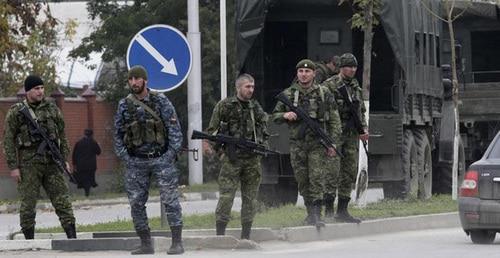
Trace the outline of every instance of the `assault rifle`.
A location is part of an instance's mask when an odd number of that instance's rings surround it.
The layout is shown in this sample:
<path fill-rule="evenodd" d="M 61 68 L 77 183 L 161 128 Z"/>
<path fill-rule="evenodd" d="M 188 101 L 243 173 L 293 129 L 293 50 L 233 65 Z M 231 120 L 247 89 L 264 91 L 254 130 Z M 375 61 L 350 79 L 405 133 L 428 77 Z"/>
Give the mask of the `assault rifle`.
<path fill-rule="evenodd" d="M 354 127 L 360 135 L 365 133 L 364 129 L 362 125 L 361 120 L 358 114 L 358 107 L 355 106 L 349 93 L 345 84 L 344 84 L 337 88 L 337 89 L 346 103 L 347 103 L 351 117 Z M 363 146 L 367 156 L 368 156 L 367 142 L 364 140 L 362 140 Z"/>
<path fill-rule="evenodd" d="M 43 128 L 41 128 L 31 115 L 27 107 L 23 106 L 19 112 L 26 118 L 27 118 L 30 123 L 30 133 L 33 135 L 38 135 L 42 138 L 42 142 L 39 146 L 37 150 L 37 154 L 44 155 L 48 151 L 53 160 L 56 164 L 59 169 L 68 176 L 71 183 L 77 184 L 77 180 L 69 171 L 66 166 L 65 159 L 62 155 L 59 148 L 49 137 Z"/>
<path fill-rule="evenodd" d="M 207 140 L 228 146 L 229 149 L 228 154 L 231 159 L 235 158 L 236 151 L 235 148 L 239 148 L 266 157 L 273 154 L 281 154 L 278 152 L 267 149 L 264 145 L 248 140 L 244 138 L 239 138 L 226 135 L 219 133 L 215 135 L 211 135 L 194 129 L 192 134 L 191 139 L 195 140 L 200 139 L 207 139 Z"/>
<path fill-rule="evenodd" d="M 337 149 L 335 145 L 334 139 L 327 134 L 321 127 L 319 123 L 312 119 L 305 110 L 299 107 L 294 106 L 287 96 L 282 92 L 275 97 L 276 99 L 284 104 L 292 111 L 297 114 L 297 115 L 314 134 L 318 137 L 320 142 L 326 149 L 333 148 L 339 157 L 344 157 Z"/>

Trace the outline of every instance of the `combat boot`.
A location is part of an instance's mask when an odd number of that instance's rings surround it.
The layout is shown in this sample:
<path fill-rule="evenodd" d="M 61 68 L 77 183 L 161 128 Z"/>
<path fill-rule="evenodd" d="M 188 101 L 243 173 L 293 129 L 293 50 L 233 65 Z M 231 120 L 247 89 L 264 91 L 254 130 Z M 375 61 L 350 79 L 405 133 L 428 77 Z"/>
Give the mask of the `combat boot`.
<path fill-rule="evenodd" d="M 314 224 L 316 227 L 318 229 L 322 227 L 325 227 L 325 223 L 321 218 L 322 200 L 318 200 L 313 202 L 313 218 Z"/>
<path fill-rule="evenodd" d="M 76 229 L 75 224 L 69 224 L 64 227 L 63 228 L 66 234 L 68 239 L 76 239 Z"/>
<path fill-rule="evenodd" d="M 154 254 L 154 249 L 152 246 L 152 244 L 150 232 L 149 230 L 145 230 L 143 231 L 138 231 L 137 234 L 140 237 L 141 243 L 140 247 L 137 248 L 132 251 L 131 254 L 133 255 L 150 254 Z"/>
<path fill-rule="evenodd" d="M 339 222 L 354 223 L 361 223 L 361 220 L 350 215 L 348 211 L 348 206 L 350 199 L 351 198 L 339 197 L 337 212 L 335 216 L 335 220 Z"/>
<path fill-rule="evenodd" d="M 325 214 L 325 218 L 330 218 L 330 219 L 334 217 L 334 204 L 335 196 L 331 194 L 326 194 L 325 193 L 324 198 Z"/>
<path fill-rule="evenodd" d="M 226 225 L 227 227 L 227 222 L 221 221 L 216 221 L 216 235 L 225 235 Z"/>
<path fill-rule="evenodd" d="M 250 238 L 251 229 L 252 225 L 252 222 L 244 222 L 246 223 L 242 223 L 241 239 L 245 239 L 249 240 Z"/>
<path fill-rule="evenodd" d="M 180 254 L 184 253 L 184 250 L 182 242 L 182 225 L 178 225 L 180 226 L 172 226 L 170 227 L 172 236 L 172 242 L 171 247 L 167 250 L 167 254 Z"/>
<path fill-rule="evenodd" d="M 26 240 L 33 239 L 34 239 L 34 235 L 35 231 L 34 227 L 30 227 L 32 228 L 22 229 L 22 233 L 24 234 Z"/>
<path fill-rule="evenodd" d="M 313 220 L 313 206 L 311 202 L 309 201 L 304 201 L 304 202 L 306 209 L 307 215 L 305 219 L 304 220 L 303 224 L 306 225 L 313 225 L 315 224 Z"/>

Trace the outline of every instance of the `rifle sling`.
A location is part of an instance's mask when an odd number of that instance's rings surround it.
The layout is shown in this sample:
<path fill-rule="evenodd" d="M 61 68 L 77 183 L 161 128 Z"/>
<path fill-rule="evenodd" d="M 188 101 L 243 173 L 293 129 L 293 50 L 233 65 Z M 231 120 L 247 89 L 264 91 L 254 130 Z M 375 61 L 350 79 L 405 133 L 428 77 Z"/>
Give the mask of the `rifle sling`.
<path fill-rule="evenodd" d="M 138 99 L 137 98 L 134 94 L 130 94 L 126 97 L 129 99 L 134 102 L 134 103 L 139 105 L 142 107 L 156 119 L 156 120 L 161 121 L 162 121 L 160 117 L 148 106 L 144 103 Z"/>

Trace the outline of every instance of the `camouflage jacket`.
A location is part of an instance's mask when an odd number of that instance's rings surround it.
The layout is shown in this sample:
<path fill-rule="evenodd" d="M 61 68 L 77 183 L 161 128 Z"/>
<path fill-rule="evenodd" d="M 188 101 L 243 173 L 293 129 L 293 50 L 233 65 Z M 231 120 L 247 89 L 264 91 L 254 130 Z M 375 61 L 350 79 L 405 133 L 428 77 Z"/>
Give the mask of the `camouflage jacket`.
<path fill-rule="evenodd" d="M 253 99 L 247 102 L 240 101 L 236 96 L 232 96 L 218 102 L 214 109 L 207 131 L 210 134 L 222 133 L 234 137 L 242 137 L 246 139 L 254 141 L 260 144 L 265 144 L 268 138 L 267 127 L 268 116 L 257 101 Z M 254 118 L 252 122 L 252 110 Z"/>
<path fill-rule="evenodd" d="M 358 115 L 360 117 L 363 128 L 367 129 L 367 126 L 365 116 L 366 109 L 362 97 L 362 90 L 357 80 L 354 78 L 350 80 L 341 79 L 340 75 L 336 75 L 326 80 L 323 84 L 322 84 L 330 89 L 334 94 L 342 124 L 343 131 L 351 130 L 355 130 L 353 124 L 351 120 L 352 119 L 348 104 L 346 102 L 338 91 L 337 88 L 345 84 L 350 95 L 352 99 L 353 104 L 357 107 Z"/>
<path fill-rule="evenodd" d="M 129 99 L 128 97 L 120 100 L 114 122 L 115 129 L 114 136 L 114 147 L 116 155 L 125 161 L 129 158 L 130 153 L 138 153 L 142 154 L 163 151 L 166 149 L 168 156 L 173 158 L 176 153 L 180 150 L 183 138 L 179 121 L 176 114 L 175 109 L 167 97 L 160 93 L 152 92 L 148 90 L 148 95 L 142 100 L 137 100 L 142 102 L 154 111 L 161 121 L 157 121 L 145 108 Z"/>
<path fill-rule="evenodd" d="M 337 68 L 335 71 L 333 71 L 327 66 L 325 62 L 319 62 L 317 63 L 316 64 L 316 69 L 315 82 L 319 84 L 323 83 L 324 81 L 333 76 L 339 73 Z"/>
<path fill-rule="evenodd" d="M 38 135 L 32 135 L 30 131 L 30 122 L 18 111 L 28 103 L 24 101 L 12 105 L 6 116 L 4 132 L 4 151 L 8 168 L 12 170 L 20 167 L 18 165 L 34 159 L 41 158 L 41 162 L 51 162 L 51 159 L 43 155 L 36 154 L 38 147 L 43 139 Z M 52 102 L 44 99 L 37 105 L 29 104 L 29 106 L 34 113 L 40 127 L 44 129 L 47 134 L 59 147 L 62 155 L 66 158 L 69 153 L 69 145 L 64 131 L 65 123 L 61 112 L 57 106 Z"/>
<path fill-rule="evenodd" d="M 330 136 L 337 140 L 341 133 L 341 125 L 333 95 L 328 88 L 319 85 L 315 83 L 309 88 L 305 89 L 297 83 L 293 83 L 290 87 L 284 90 L 285 95 L 289 98 L 291 102 L 309 112 L 309 116 L 319 122 Z M 302 131 L 306 128 L 301 120 L 291 121 L 293 122 L 288 121 L 283 118 L 284 113 L 289 112 L 289 108 L 279 101 L 275 107 L 272 116 L 273 121 L 280 123 L 288 122 L 290 132 L 290 138 L 293 140 L 304 139 L 305 135 L 302 135 Z M 312 131 L 306 129 L 305 134 L 315 137 Z"/>

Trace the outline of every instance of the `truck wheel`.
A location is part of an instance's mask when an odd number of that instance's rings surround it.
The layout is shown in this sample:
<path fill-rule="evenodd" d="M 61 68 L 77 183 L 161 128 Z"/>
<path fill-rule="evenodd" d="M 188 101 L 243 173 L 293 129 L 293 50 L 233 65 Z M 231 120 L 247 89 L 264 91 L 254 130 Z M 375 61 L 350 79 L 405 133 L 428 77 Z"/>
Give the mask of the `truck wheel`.
<path fill-rule="evenodd" d="M 411 130 L 405 130 L 404 133 L 403 143 L 401 156 L 402 162 L 402 172 L 405 178 L 401 181 L 385 182 L 383 185 L 384 194 L 384 198 L 394 199 L 409 198 L 416 198 L 418 195 L 418 180 L 417 157 L 417 150 L 413 134 Z"/>
<path fill-rule="evenodd" d="M 495 231 L 485 230 L 474 230 L 470 231 L 470 236 L 473 243 L 478 244 L 492 244 L 496 236 L 496 232 Z"/>
<path fill-rule="evenodd" d="M 436 184 L 435 189 L 437 193 L 447 194 L 451 194 L 452 186 L 452 165 L 446 165 L 442 165 L 438 167 L 437 175 L 434 176 L 438 177 L 434 181 Z M 460 138 L 459 147 L 459 155 L 458 159 L 459 163 L 458 170 L 458 175 L 457 188 L 459 188 L 462 182 L 466 167 L 465 166 L 465 153 L 463 143 Z"/>
<path fill-rule="evenodd" d="M 418 159 L 417 166 L 418 164 L 418 198 L 424 200 L 431 198 L 432 194 L 432 159 L 431 148 L 429 140 L 425 131 L 421 129 L 416 129 L 418 130 L 414 130 L 415 141 L 417 149 Z"/>

